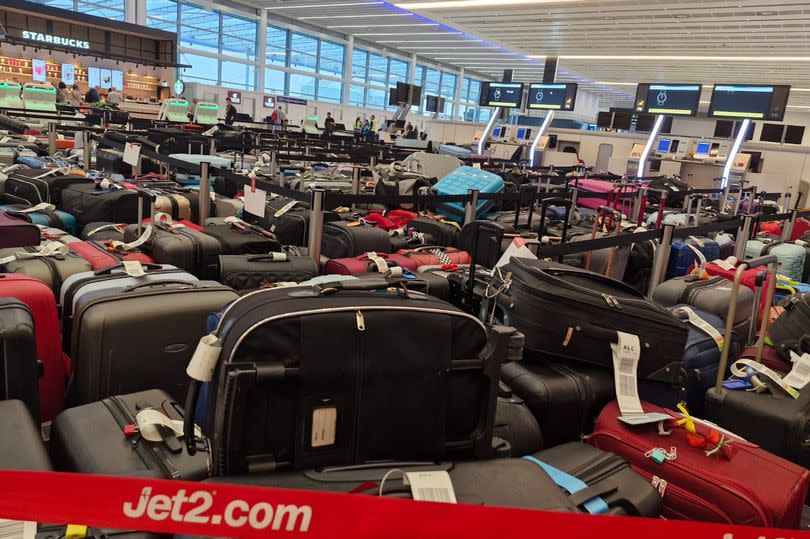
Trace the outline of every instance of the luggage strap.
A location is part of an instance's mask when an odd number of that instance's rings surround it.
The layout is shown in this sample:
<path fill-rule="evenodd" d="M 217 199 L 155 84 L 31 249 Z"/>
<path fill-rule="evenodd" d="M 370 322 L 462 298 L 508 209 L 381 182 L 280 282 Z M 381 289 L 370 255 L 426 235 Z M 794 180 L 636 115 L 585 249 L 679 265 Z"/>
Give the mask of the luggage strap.
<path fill-rule="evenodd" d="M 63 256 L 67 254 L 69 250 L 67 245 L 56 241 L 38 246 L 35 252 L 22 251 L 0 259 L 0 264 L 4 264 L 18 260 Z"/>
<path fill-rule="evenodd" d="M 545 471 L 556 484 L 572 495 L 586 491 L 591 488 L 584 482 L 578 478 L 560 470 L 532 456 L 525 456 L 521 458 L 537 465 Z M 609 510 L 607 503 L 597 494 L 593 494 L 592 496 L 580 501 L 580 497 L 573 497 L 572 502 L 583 507 L 589 514 L 607 514 Z"/>
<path fill-rule="evenodd" d="M 56 209 L 55 205 L 49 203 L 43 202 L 29 208 L 15 210 L 11 213 L 17 213 L 24 214 L 37 212 L 41 211 L 46 212 L 50 211 L 51 212 Z"/>

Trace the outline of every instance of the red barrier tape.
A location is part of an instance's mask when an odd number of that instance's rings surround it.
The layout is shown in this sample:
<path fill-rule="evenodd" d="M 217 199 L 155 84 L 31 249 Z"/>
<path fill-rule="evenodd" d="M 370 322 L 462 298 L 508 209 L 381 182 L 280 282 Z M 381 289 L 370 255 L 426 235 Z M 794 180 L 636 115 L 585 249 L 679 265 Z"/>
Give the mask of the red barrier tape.
<path fill-rule="evenodd" d="M 256 539 L 270 536 L 324 539 L 350 536 L 354 539 L 496 538 L 551 537 L 690 539 L 765 539 L 810 537 L 810 532 L 769 530 L 758 528 L 664 520 L 582 515 L 463 505 L 453 505 L 356 495 L 190 482 L 58 473 L 3 471 L 0 475 L 0 517 L 43 522 L 80 524 L 106 528 Z"/>

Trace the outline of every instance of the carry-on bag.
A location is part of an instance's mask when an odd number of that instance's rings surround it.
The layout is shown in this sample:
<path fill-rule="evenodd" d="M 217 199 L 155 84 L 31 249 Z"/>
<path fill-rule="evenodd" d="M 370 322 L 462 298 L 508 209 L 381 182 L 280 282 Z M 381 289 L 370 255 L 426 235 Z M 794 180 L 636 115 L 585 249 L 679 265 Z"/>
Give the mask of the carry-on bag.
<path fill-rule="evenodd" d="M 469 166 L 462 166 L 452 171 L 433 186 L 433 190 L 439 195 L 467 195 L 469 190 L 477 190 L 481 193 L 501 193 L 504 189 L 504 181 L 499 175 Z M 464 221 L 465 205 L 457 202 L 439 204 L 439 210 L 451 220 L 460 223 Z M 488 213 L 495 205 L 495 200 L 482 200 L 477 203 L 475 218 L 479 219 Z"/>
<path fill-rule="evenodd" d="M 526 335 L 526 350 L 533 352 L 557 356 L 611 368 L 613 364 L 611 345 L 616 339 L 616 330 L 639 335 L 643 347 L 638 368 L 638 378 L 673 384 L 681 383 L 681 359 L 689 330 L 663 307 L 647 300 L 638 291 L 623 283 L 598 274 L 555 263 L 513 257 L 501 272 L 512 274 L 511 283 L 498 297 L 498 304 L 503 310 L 505 322 Z"/>
<path fill-rule="evenodd" d="M 51 428 L 51 451 L 55 467 L 60 471 L 122 476 L 147 477 L 163 479 L 200 480 L 209 473 L 209 453 L 202 447 L 193 457 L 185 451 L 182 444 L 183 409 L 168 393 L 158 390 L 148 390 L 142 392 L 115 396 L 66 410 L 56 417 Z"/>
<path fill-rule="evenodd" d="M 805 264 L 806 252 L 805 247 L 797 244 L 778 241 L 768 241 L 764 238 L 758 238 L 751 240 L 746 244 L 745 255 L 745 259 L 748 260 L 771 254 L 777 257 L 779 261 L 779 274 L 783 275 L 789 279 L 801 282 L 805 271 Z"/>
<path fill-rule="evenodd" d="M 35 206 L 24 204 L 12 204 L 0 206 L 0 210 L 12 215 L 18 215 L 27 218 L 31 223 L 64 230 L 73 235 L 77 235 L 78 231 L 75 217 L 68 213 L 58 210 L 51 204 L 44 203 Z"/>
<path fill-rule="evenodd" d="M 488 332 L 478 320 L 440 300 L 422 294 L 389 289 L 393 283 L 386 279 L 352 280 L 315 286 L 269 289 L 244 296 L 225 310 L 214 332 L 202 339 L 187 370 L 192 379 L 186 403 L 186 438 L 189 442 L 201 382 L 209 382 L 204 420 L 212 435 L 214 476 L 293 467 L 299 469 L 325 465 L 357 464 L 383 459 L 432 459 L 491 456 L 499 370 L 513 329 L 495 328 Z M 415 353 L 409 342 L 432 343 Z M 267 338 L 273 339 L 273 347 L 266 347 Z"/>
<path fill-rule="evenodd" d="M 265 254 L 275 252 L 281 252 L 281 246 L 274 234 L 256 225 L 250 224 L 236 217 L 221 218 L 215 217 L 206 219 L 203 232 L 217 239 L 222 246 L 222 255 Z"/>
<path fill-rule="evenodd" d="M 391 253 L 391 242 L 388 233 L 384 230 L 355 221 L 332 221 L 323 224 L 322 255 L 331 258 L 349 258 L 363 255 L 368 252 Z"/>
<path fill-rule="evenodd" d="M 523 400 L 518 396 L 502 381 L 499 385 L 499 392 L 495 417 L 494 436 L 508 443 L 510 452 L 513 457 L 517 457 L 533 453 L 543 448 L 544 444 L 540 426 L 532 413 Z"/>
<path fill-rule="evenodd" d="M 60 169 L 17 169 L 8 173 L 8 177 L 0 181 L 0 192 L 7 199 L 14 203 L 22 203 L 32 205 L 47 203 L 53 204 L 62 209 L 63 200 L 61 196 L 64 189 L 78 185 L 92 185 L 91 181 L 86 177 L 78 175 L 66 174 Z"/>
<path fill-rule="evenodd" d="M 425 246 L 414 249 L 407 249 L 398 251 L 398 255 L 406 257 L 410 259 L 416 267 L 429 266 L 456 265 L 469 265 L 472 261 L 470 255 L 465 251 L 455 248 L 450 247 L 428 246 Z"/>
<path fill-rule="evenodd" d="M 398 267 L 411 272 L 415 272 L 418 266 L 417 262 L 413 259 L 400 253 L 396 254 L 370 252 L 359 256 L 350 258 L 340 258 L 330 259 L 324 266 L 323 274 L 329 274 L 350 275 L 376 272 L 385 274 L 392 268 Z"/>
<path fill-rule="evenodd" d="M 13 248 L 39 245 L 40 241 L 40 231 L 30 220 L 18 214 L 5 211 L 0 211 L 0 248 Z"/>
<path fill-rule="evenodd" d="M 57 241 L 45 240 L 38 246 L 17 248 L 0 249 L 0 271 L 7 273 L 13 273 L 31 276 L 47 284 L 57 298 L 62 284 L 68 277 L 76 273 L 92 270 L 92 265 L 80 255 L 70 250 L 68 244 Z"/>
<path fill-rule="evenodd" d="M 682 208 L 685 199 L 692 187 L 688 183 L 677 178 L 665 177 L 657 177 L 653 178 L 646 178 L 648 193 L 648 201 L 652 204 L 659 204 L 661 201 L 661 191 L 665 190 L 667 192 L 665 205 L 672 208 Z"/>
<path fill-rule="evenodd" d="M 720 248 L 716 241 L 707 238 L 695 237 L 690 237 L 683 240 L 677 240 L 672 242 L 666 276 L 667 279 L 687 275 L 689 269 L 698 262 L 699 256 L 695 251 L 695 249 L 700 252 L 707 261 L 713 261 L 720 258 Z"/>
<path fill-rule="evenodd" d="M 420 216 L 412 220 L 408 224 L 408 228 L 430 237 L 433 240 L 427 243 L 444 246 L 458 247 L 461 227 L 458 223 L 447 219 L 442 215 L 430 214 L 420 214 Z"/>
<path fill-rule="evenodd" d="M 0 297 L 0 373 L 0 401 L 12 399 L 17 399 L 24 403 L 35 418 L 39 418 L 39 368 L 36 348 L 34 323 L 30 309 L 24 302 L 12 297 Z M 0 459 L 0 468 L 3 463 Z"/>
<path fill-rule="evenodd" d="M 247 291 L 278 283 L 299 283 L 310 279 L 319 275 L 319 267 L 311 257 L 295 255 L 288 253 L 273 252 L 266 254 L 223 255 L 219 256 L 220 275 L 220 282 L 238 291 Z"/>
<path fill-rule="evenodd" d="M 40 427 L 30 409 L 21 400 L 0 400 L 0 469 L 7 470 L 52 471 L 52 467 L 47 451 L 43 442 Z"/>
<path fill-rule="evenodd" d="M 186 386 L 185 368 L 192 354 L 197 341 L 204 335 L 207 316 L 238 296 L 232 289 L 212 281 L 190 282 L 186 279 L 159 281 L 149 280 L 123 288 L 105 288 L 88 292 L 75 299 L 72 314 L 73 318 L 71 343 L 72 375 L 68 390 L 68 401 L 73 405 L 86 404 L 114 395 L 154 388 L 182 396 Z"/>
<path fill-rule="evenodd" d="M 799 355 L 810 352 L 810 293 L 803 293 L 790 296 L 784 303 L 784 311 L 773 323 L 768 332 L 768 337 L 770 341 L 781 356 L 789 360 L 791 350 Z"/>
<path fill-rule="evenodd" d="M 614 453 L 630 463 L 634 470 L 654 485 L 663 496 L 663 518 L 790 529 L 796 529 L 799 525 L 810 479 L 810 472 L 733 435 L 687 416 L 642 402 L 645 413 L 661 413 L 673 417 L 659 426 L 658 422 L 630 426 L 617 418 L 622 414 L 616 402 L 611 402 L 600 414 L 593 434 L 588 437 L 588 442 L 597 448 Z M 687 431 L 685 427 L 694 428 L 695 434 Z"/>
<path fill-rule="evenodd" d="M 111 183 L 106 188 L 102 188 L 100 184 L 89 183 L 72 185 L 63 189 L 61 209 L 75 216 L 79 227 L 95 222 L 136 223 L 138 219 L 138 193 L 132 190 L 122 188 Z"/>
<path fill-rule="evenodd" d="M 263 219 L 246 212 L 242 216 L 247 222 L 258 225 L 276 236 L 277 241 L 284 245 L 306 246 L 308 242 L 310 210 L 309 204 L 282 197 L 276 197 L 267 199 L 265 214 Z M 334 212 L 324 212 L 324 222 L 341 219 Z"/>

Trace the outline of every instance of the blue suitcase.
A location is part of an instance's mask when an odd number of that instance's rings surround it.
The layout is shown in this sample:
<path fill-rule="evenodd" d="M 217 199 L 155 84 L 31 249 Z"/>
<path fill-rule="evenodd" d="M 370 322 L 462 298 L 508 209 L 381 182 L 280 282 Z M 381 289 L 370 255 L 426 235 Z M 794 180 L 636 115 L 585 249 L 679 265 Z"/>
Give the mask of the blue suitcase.
<path fill-rule="evenodd" d="M 78 230 L 76 218 L 69 213 L 58 210 L 41 210 L 43 211 L 27 212 L 23 213 L 36 225 L 40 225 L 63 230 L 74 236 L 78 236 Z M 30 205 L 16 204 L 14 205 L 1 205 L 0 209 L 9 213 L 13 213 L 30 208 Z"/>
<path fill-rule="evenodd" d="M 684 240 L 679 240 L 673 241 L 671 249 L 666 278 L 669 279 L 686 275 L 690 267 L 698 263 L 698 257 L 690 247 L 690 245 L 696 247 L 705 257 L 708 262 L 719 259 L 721 255 L 720 248 L 717 242 L 708 238 L 702 237 L 695 238 L 691 237 Z"/>
<path fill-rule="evenodd" d="M 470 189 L 477 190 L 481 193 L 501 193 L 504 189 L 504 180 L 498 175 L 468 166 L 462 166 L 452 172 L 435 184 L 433 188 L 438 195 L 466 195 Z M 463 203 L 444 203 L 439 205 L 439 211 L 449 219 L 460 223 L 464 221 L 465 208 Z M 477 204 L 476 219 L 480 219 L 495 207 L 495 200 L 482 200 Z"/>

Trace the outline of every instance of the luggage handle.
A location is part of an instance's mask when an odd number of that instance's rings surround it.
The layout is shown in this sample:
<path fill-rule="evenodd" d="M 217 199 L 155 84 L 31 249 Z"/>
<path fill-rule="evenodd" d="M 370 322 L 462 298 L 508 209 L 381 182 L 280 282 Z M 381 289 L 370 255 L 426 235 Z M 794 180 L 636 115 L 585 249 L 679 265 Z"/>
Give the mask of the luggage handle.
<path fill-rule="evenodd" d="M 778 258 L 772 254 L 742 262 L 738 264 L 733 283 L 731 299 L 726 317 L 726 325 L 724 337 L 724 342 L 732 343 L 734 320 L 736 315 L 737 299 L 741 285 L 742 277 L 746 270 L 758 267 L 769 266 L 770 274 L 769 284 L 767 292 L 764 313 L 760 328 L 760 335 L 757 341 L 755 361 L 760 363 L 764 347 L 768 321 L 767 315 L 773 302 L 775 293 L 778 269 Z M 722 351 L 714 390 L 717 395 L 722 394 L 722 385 L 728 365 L 730 346 L 724 346 Z M 760 305 L 754 305 L 754 311 L 759 317 Z"/>
<path fill-rule="evenodd" d="M 372 291 L 389 288 L 393 286 L 398 286 L 404 293 L 407 297 L 408 291 L 404 284 L 409 280 L 402 278 L 395 278 L 391 279 L 379 278 L 381 279 L 357 280 L 328 283 L 318 286 L 322 295 L 329 294 L 341 291 Z"/>
<path fill-rule="evenodd" d="M 123 288 L 121 290 L 122 293 L 126 293 L 134 291 L 138 289 L 146 287 L 150 287 L 170 285 L 175 285 L 177 284 L 184 285 L 189 288 L 200 288 L 200 285 L 197 283 L 187 281 L 177 280 L 166 280 L 164 281 L 143 283 Z"/>
<path fill-rule="evenodd" d="M 264 261 L 279 262 L 287 262 L 288 258 L 286 253 L 277 253 L 272 253 L 257 255 L 252 255 L 248 256 L 247 261 L 250 262 Z"/>
<path fill-rule="evenodd" d="M 119 263 L 119 264 L 101 269 L 94 272 L 94 276 L 99 276 L 104 275 L 111 274 L 113 270 L 118 269 L 124 269 L 124 263 Z M 141 267 L 146 270 L 158 270 L 162 269 L 162 265 L 151 263 L 146 263 L 142 262 Z"/>

